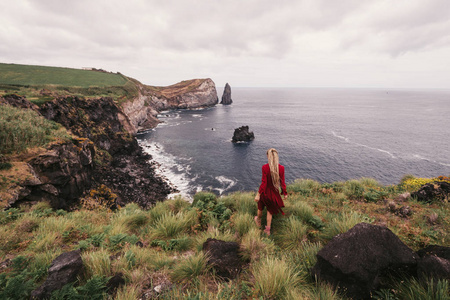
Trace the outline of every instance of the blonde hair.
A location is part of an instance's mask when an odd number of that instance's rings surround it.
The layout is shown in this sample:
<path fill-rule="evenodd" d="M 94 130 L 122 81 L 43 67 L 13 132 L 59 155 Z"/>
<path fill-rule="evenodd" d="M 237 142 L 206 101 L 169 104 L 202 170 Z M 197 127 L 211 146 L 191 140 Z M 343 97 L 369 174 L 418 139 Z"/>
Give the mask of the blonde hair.
<path fill-rule="evenodd" d="M 279 165 L 279 158 L 277 150 L 273 148 L 270 148 L 267 152 L 268 162 L 271 176 L 274 187 L 279 191 L 280 187 Z"/>

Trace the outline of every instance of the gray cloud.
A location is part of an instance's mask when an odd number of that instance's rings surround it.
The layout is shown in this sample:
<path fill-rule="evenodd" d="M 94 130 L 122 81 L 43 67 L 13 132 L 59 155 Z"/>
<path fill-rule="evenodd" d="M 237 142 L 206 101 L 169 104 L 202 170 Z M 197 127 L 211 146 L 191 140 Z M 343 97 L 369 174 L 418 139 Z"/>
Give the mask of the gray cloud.
<path fill-rule="evenodd" d="M 183 0 L 150 1 L 136 0 L 63 1 L 59 0 L 5 0 L 0 3 L 0 62 L 8 62 L 66 66 L 70 67 L 93 66 L 122 72 L 148 83 L 169 84 L 179 80 L 196 77 L 212 77 L 221 83 L 235 77 L 238 85 L 276 85 L 351 86 L 368 86 L 393 84 L 378 66 L 383 65 L 385 70 L 401 72 L 408 65 L 408 75 L 400 82 L 395 81 L 395 86 L 417 86 L 425 67 L 422 62 L 426 58 L 428 71 L 436 74 L 435 85 L 444 86 L 450 71 L 441 69 L 450 59 L 436 54 L 450 49 L 450 11 L 445 0 L 375 1 L 346 0 L 342 1 L 310 0 L 282 0 L 278 1 L 260 0 L 237 1 Z"/>

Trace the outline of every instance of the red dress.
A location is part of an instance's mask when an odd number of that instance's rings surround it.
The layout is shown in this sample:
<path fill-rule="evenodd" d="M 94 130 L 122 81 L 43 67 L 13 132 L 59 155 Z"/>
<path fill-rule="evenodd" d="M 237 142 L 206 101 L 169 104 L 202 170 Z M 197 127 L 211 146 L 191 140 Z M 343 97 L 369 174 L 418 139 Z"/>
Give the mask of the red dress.
<path fill-rule="evenodd" d="M 258 209 L 262 211 L 265 206 L 271 214 L 274 215 L 280 212 L 284 215 L 284 213 L 281 208 L 284 207 L 284 203 L 280 195 L 280 192 L 276 190 L 273 184 L 272 179 L 270 172 L 269 164 L 265 164 L 262 168 L 262 182 L 259 189 L 260 199 L 258 202 Z M 283 195 L 287 195 L 285 180 L 285 173 L 284 166 L 279 165 L 280 186 L 282 190 Z"/>

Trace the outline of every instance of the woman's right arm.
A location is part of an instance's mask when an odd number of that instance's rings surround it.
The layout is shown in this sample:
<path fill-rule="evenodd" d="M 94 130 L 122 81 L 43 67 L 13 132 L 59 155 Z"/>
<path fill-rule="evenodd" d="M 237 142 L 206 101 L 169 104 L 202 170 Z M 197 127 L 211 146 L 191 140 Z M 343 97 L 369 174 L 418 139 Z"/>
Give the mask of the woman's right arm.
<path fill-rule="evenodd" d="M 265 190 L 267 185 L 267 175 L 265 171 L 264 166 L 262 168 L 262 178 L 261 182 L 257 195 L 255 197 L 255 201 L 259 201 L 260 197 L 261 194 L 264 193 Z"/>

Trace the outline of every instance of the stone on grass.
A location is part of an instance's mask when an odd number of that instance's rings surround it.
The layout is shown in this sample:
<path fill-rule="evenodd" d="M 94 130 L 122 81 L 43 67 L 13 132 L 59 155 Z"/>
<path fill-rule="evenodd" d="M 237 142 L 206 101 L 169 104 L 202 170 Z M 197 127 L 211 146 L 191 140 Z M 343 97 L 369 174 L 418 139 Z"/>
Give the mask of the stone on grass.
<path fill-rule="evenodd" d="M 328 282 L 335 287 L 339 287 L 345 294 L 353 299 L 369 299 L 372 292 L 380 288 L 380 281 L 384 276 L 398 272 L 409 274 L 415 274 L 417 265 L 418 255 L 401 241 L 395 234 L 385 227 L 363 223 L 359 223 L 347 232 L 337 235 L 331 240 L 318 252 L 317 257 L 318 261 L 312 270 L 312 275 Z"/>
<path fill-rule="evenodd" d="M 203 245 L 203 251 L 209 256 L 208 260 L 208 264 L 212 266 L 215 270 L 217 275 L 223 278 L 231 279 L 235 278 L 237 274 L 239 274 L 242 268 L 242 263 L 241 258 L 239 254 L 239 244 L 235 242 L 227 242 L 220 240 L 209 238 Z"/>
<path fill-rule="evenodd" d="M 75 251 L 67 252 L 62 254 L 55 259 L 51 264 L 48 270 L 48 276 L 45 282 L 39 287 L 33 291 L 31 295 L 31 299 L 45 299 L 50 298 L 53 291 L 61 289 L 63 286 L 76 280 L 78 275 L 80 274 L 83 268 L 83 264 L 79 249 Z"/>

